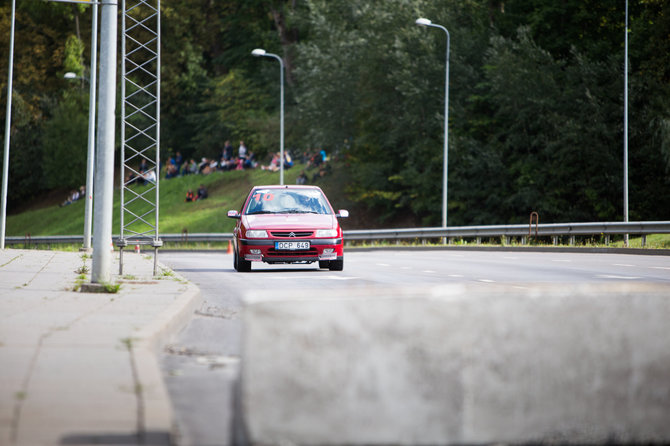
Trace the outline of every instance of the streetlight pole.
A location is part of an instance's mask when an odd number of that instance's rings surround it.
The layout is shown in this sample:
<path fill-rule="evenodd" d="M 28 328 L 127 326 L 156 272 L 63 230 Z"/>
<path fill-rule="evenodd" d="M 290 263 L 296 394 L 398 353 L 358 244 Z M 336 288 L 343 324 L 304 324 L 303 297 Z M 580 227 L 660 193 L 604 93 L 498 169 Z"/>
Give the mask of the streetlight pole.
<path fill-rule="evenodd" d="M 284 63 L 282 58 L 276 54 L 268 53 L 263 49 L 254 49 L 251 55 L 258 57 L 272 57 L 278 60 L 280 64 L 280 185 L 284 185 Z"/>
<path fill-rule="evenodd" d="M 4 147 L 2 187 L 2 197 L 0 223 L 0 249 L 5 249 L 6 220 L 8 179 L 10 140 L 12 100 L 13 59 L 14 49 L 15 21 L 15 0 L 12 0 L 11 30 L 10 35 L 9 65 L 8 70 L 7 99 Z"/>
<path fill-rule="evenodd" d="M 628 22 L 629 18 L 628 13 L 628 0 L 626 0 L 625 13 L 625 49 L 624 72 L 624 149 L 623 172 L 624 182 L 623 186 L 624 214 L 624 222 L 629 222 L 628 185 Z M 629 245 L 629 234 L 624 234 L 624 244 L 627 248 Z"/>
<path fill-rule="evenodd" d="M 112 237 L 114 153 L 116 86 L 117 15 L 118 9 L 117 0 L 102 0 L 101 17 L 100 90 L 97 139 L 94 213 L 95 217 L 91 277 L 91 282 L 95 284 L 103 284 L 110 282 L 112 257 L 110 252 Z"/>
<path fill-rule="evenodd" d="M 445 94 L 444 113 L 444 145 L 443 168 L 443 189 L 442 212 L 442 227 L 447 228 L 447 214 L 448 178 L 448 122 L 449 100 L 449 65 L 450 43 L 450 35 L 446 27 L 437 24 L 433 24 L 429 19 L 423 18 L 419 18 L 414 22 L 419 26 L 439 28 L 445 32 L 447 37 L 446 56 Z"/>
<path fill-rule="evenodd" d="M 87 147 L 87 172 L 85 194 L 85 220 L 83 246 L 80 250 L 88 252 L 91 251 L 92 216 L 94 172 L 95 158 L 95 138 L 96 96 L 97 59 L 98 7 L 97 2 L 92 2 L 92 26 L 91 49 L 91 57 L 89 87 L 90 87 L 89 100 L 88 144 Z"/>
<path fill-rule="evenodd" d="M 69 72 L 65 73 L 64 78 L 70 80 L 80 79 L 89 82 L 90 86 L 89 103 L 88 142 L 87 165 L 87 171 L 85 191 L 86 192 L 85 203 L 85 220 L 83 241 L 83 245 L 80 251 L 88 252 L 92 252 L 91 243 L 92 210 L 93 192 L 93 181 L 95 158 L 95 100 L 96 90 L 95 86 L 96 70 L 95 62 L 96 58 L 97 48 L 92 51 L 91 74 L 91 80 L 83 76 L 79 76 L 73 72 Z M 97 18 L 95 18 L 93 28 L 97 30 Z M 92 39 L 92 43 L 96 44 L 97 37 Z M 97 9 L 97 5 L 93 7 Z M 97 11 L 93 13 L 97 15 Z"/>

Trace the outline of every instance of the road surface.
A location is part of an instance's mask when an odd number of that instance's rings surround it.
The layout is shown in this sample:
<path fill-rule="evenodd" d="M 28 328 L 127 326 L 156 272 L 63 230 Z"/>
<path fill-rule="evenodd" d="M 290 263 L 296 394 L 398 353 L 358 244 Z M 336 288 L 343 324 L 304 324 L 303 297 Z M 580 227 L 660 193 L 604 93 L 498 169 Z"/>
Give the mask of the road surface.
<path fill-rule="evenodd" d="M 224 253 L 161 253 L 159 260 L 199 286 L 202 292 L 203 304 L 184 331 L 166 348 L 162 360 L 162 368 L 175 409 L 181 445 L 230 445 L 233 387 L 240 365 L 241 321 L 242 297 L 246 292 L 260 290 L 311 290 L 322 288 L 341 289 L 344 296 L 348 289 L 364 287 L 373 294 L 375 288 L 418 286 L 445 284 L 459 284 L 492 289 L 502 286 L 524 288 L 554 284 L 645 283 L 667 286 L 670 295 L 670 257 L 614 254 L 568 253 L 505 251 L 448 251 L 435 249 L 426 251 L 382 250 L 363 252 L 348 252 L 345 256 L 345 267 L 343 272 L 320 270 L 314 265 L 269 265 L 254 263 L 251 273 L 236 273 L 232 267 L 232 256 Z"/>

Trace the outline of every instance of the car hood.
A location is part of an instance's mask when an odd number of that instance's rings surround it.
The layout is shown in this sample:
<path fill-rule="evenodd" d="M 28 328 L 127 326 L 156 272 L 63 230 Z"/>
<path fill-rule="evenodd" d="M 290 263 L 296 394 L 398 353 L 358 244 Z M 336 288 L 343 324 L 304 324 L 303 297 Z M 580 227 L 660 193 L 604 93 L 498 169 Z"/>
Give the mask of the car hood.
<path fill-rule="evenodd" d="M 298 229 L 331 229 L 337 227 L 337 221 L 335 215 L 321 214 L 262 214 L 260 215 L 247 215 L 242 217 L 244 226 L 249 229 L 285 229 L 289 230 Z"/>

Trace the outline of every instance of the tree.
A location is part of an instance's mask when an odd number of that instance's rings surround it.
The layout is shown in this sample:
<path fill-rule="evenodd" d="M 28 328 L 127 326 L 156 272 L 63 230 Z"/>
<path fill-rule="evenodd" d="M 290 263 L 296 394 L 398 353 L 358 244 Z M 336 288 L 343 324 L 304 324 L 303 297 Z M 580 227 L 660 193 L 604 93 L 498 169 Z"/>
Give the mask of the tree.
<path fill-rule="evenodd" d="M 86 175 L 88 110 L 88 96 L 77 89 L 70 89 L 64 93 L 62 100 L 55 107 L 50 118 L 43 125 L 42 145 L 43 149 L 42 164 L 45 186 L 49 188 L 78 188 L 85 183 Z"/>

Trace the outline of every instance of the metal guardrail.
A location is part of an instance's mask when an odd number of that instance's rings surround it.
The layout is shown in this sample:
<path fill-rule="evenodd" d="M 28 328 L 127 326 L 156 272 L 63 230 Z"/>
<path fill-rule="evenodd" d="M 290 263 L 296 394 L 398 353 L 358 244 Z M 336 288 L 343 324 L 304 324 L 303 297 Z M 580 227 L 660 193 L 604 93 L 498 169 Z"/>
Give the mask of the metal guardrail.
<path fill-rule="evenodd" d="M 644 235 L 663 233 L 670 233 L 670 221 L 662 221 L 660 222 L 626 222 L 569 223 L 526 225 L 528 224 L 479 226 L 468 226 L 441 228 L 420 228 L 373 230 L 359 230 L 345 231 L 345 239 L 352 240 L 398 239 L 451 238 L 504 237 L 520 237 L 529 236 L 531 232 L 539 237 L 544 236 L 561 236 L 594 235 L 598 234 L 611 235 L 631 234 Z"/>
<path fill-rule="evenodd" d="M 541 237 L 550 237 L 588 235 L 597 235 L 601 234 L 606 236 L 628 234 L 645 236 L 651 234 L 670 233 L 670 221 L 657 221 L 653 222 L 605 222 L 544 224 L 528 225 L 524 224 L 510 225 L 468 226 L 441 228 L 413 228 L 395 229 L 349 230 L 344 232 L 345 241 L 418 239 L 445 238 L 451 239 L 458 238 L 528 237 L 529 235 Z M 161 234 L 161 239 L 168 243 L 192 243 L 225 242 L 232 239 L 232 233 L 184 233 L 180 234 Z M 33 236 L 27 235 L 23 237 L 6 237 L 7 245 L 64 244 L 72 244 L 83 243 L 83 236 Z M 144 240 L 135 241 L 130 238 L 126 241 L 129 246 L 136 244 L 146 244 Z M 119 236 L 115 236 L 112 242 L 116 243 Z"/>

